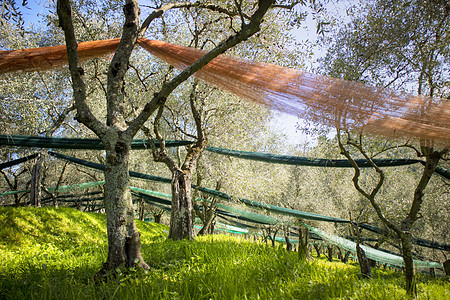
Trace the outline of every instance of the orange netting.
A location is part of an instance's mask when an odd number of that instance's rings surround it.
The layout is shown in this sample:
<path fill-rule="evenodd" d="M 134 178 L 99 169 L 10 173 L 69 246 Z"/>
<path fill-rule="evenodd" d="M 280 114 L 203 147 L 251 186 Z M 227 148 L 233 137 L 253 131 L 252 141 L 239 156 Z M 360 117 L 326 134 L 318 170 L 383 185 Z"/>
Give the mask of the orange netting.
<path fill-rule="evenodd" d="M 51 69 L 67 65 L 68 62 L 66 48 L 65 44 L 60 46 L 55 46 L 27 49 L 4 51 L 0 51 L 0 74 L 17 71 L 33 71 Z M 116 49 L 121 39 L 114 39 L 84 42 L 78 43 L 78 54 L 81 61 L 87 60 L 92 58 L 99 57 L 113 53 Z"/>
<path fill-rule="evenodd" d="M 254 62 L 221 55 L 197 72 L 195 76 L 211 84 L 241 97 L 270 107 L 274 109 L 292 114 L 326 125 L 396 138 L 404 138 L 423 139 L 436 142 L 440 145 L 446 147 L 450 145 L 450 101 L 421 96 L 417 96 L 320 75 L 313 74 L 269 64 Z M 44 48 L 0 52 L 0 73 L 22 70 L 26 71 L 49 68 L 68 63 L 64 45 Z M 190 65 L 203 55 L 206 51 L 153 40 L 142 39 L 137 42 L 149 52 L 179 69 L 183 69 Z M 119 39 L 79 43 L 79 55 L 82 60 L 107 54 L 113 52 L 117 46 Z"/>
<path fill-rule="evenodd" d="M 342 129 L 350 129 L 397 138 L 418 138 L 440 142 L 444 146 L 450 145 L 450 102 L 423 96 L 415 96 L 386 89 L 378 88 L 358 83 L 300 71 L 275 65 L 242 60 L 227 56 L 221 55 L 197 72 L 195 76 L 213 85 L 231 92 L 242 98 L 266 105 L 274 109 L 292 114 L 330 126 L 336 126 Z M 160 41 L 148 40 L 140 40 L 139 44 L 154 55 L 162 59 L 177 68 L 182 69 L 190 65 L 206 52 L 197 49 L 179 46 Z"/>

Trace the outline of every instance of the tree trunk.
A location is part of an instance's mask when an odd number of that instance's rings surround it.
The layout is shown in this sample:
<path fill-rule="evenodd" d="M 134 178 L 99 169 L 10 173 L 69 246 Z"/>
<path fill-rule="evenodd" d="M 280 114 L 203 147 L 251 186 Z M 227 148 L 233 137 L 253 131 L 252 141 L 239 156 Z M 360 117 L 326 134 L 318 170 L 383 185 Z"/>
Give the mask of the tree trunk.
<path fill-rule="evenodd" d="M 198 235 L 202 235 L 211 234 L 212 232 L 212 224 L 215 218 L 215 212 L 214 208 L 204 205 L 203 208 L 205 210 L 204 213 L 204 224 L 200 231 L 199 231 Z"/>
<path fill-rule="evenodd" d="M 317 257 L 320 258 L 321 254 L 320 252 L 321 250 L 321 245 L 317 243 L 314 243 L 313 245 L 317 253 Z"/>
<path fill-rule="evenodd" d="M 345 251 L 345 253 L 341 260 L 342 262 L 346 264 L 348 261 L 350 254 L 350 252 L 349 251 Z"/>
<path fill-rule="evenodd" d="M 163 210 L 158 210 L 160 211 L 155 211 L 153 214 L 155 224 L 156 223 L 161 223 L 161 219 L 164 212 Z"/>
<path fill-rule="evenodd" d="M 37 159 L 35 164 L 32 169 L 31 185 L 30 192 L 30 202 L 31 206 L 39 207 L 41 206 L 40 201 L 41 182 L 42 168 L 43 158 L 40 154 Z"/>
<path fill-rule="evenodd" d="M 444 267 L 444 271 L 446 276 L 450 276 L 450 260 L 446 260 L 443 264 Z"/>
<path fill-rule="evenodd" d="M 130 189 L 128 167 L 129 147 L 125 143 L 117 142 L 114 150 L 107 150 L 106 159 L 105 179 L 106 183 L 105 190 L 105 204 L 107 219 L 108 249 L 108 257 L 101 273 L 116 269 L 118 267 L 123 266 L 128 268 L 137 265 L 145 269 L 149 269 L 141 254 L 141 250 L 140 233 L 138 232 L 135 224 L 134 211 Z"/>
<path fill-rule="evenodd" d="M 193 208 L 191 198 L 191 183 L 192 179 L 189 171 L 184 172 L 178 168 L 173 171 L 172 184 L 172 200 L 170 224 L 169 238 L 175 240 L 190 239 L 194 239 L 193 232 L 192 212 Z"/>
<path fill-rule="evenodd" d="M 404 261 L 405 269 L 406 290 L 408 294 L 413 295 L 417 295 L 417 288 L 415 278 L 414 266 L 413 262 L 412 251 L 412 244 L 411 237 L 409 232 L 403 232 L 400 237 L 402 246 L 402 256 Z"/>
<path fill-rule="evenodd" d="M 333 260 L 333 246 L 331 245 L 327 245 L 327 250 L 328 256 L 327 254 L 328 261 L 332 262 Z"/>
<path fill-rule="evenodd" d="M 145 213 L 145 206 L 144 208 L 145 203 L 143 199 L 142 198 L 139 202 L 139 219 L 142 221 L 144 221 Z"/>
<path fill-rule="evenodd" d="M 371 270 L 369 262 L 367 258 L 363 249 L 361 248 L 359 243 L 358 242 L 356 246 L 358 261 L 360 266 L 361 272 L 363 277 L 367 278 L 371 278 Z"/>
<path fill-rule="evenodd" d="M 299 239 L 298 250 L 299 258 L 302 260 L 309 258 L 309 251 L 308 247 L 309 243 L 309 232 L 307 228 L 302 226 L 303 225 L 299 225 Z"/>
<path fill-rule="evenodd" d="M 285 235 L 286 249 L 288 251 L 292 251 L 293 249 L 293 245 L 290 241 L 289 236 L 289 228 L 286 232 L 285 230 Z"/>

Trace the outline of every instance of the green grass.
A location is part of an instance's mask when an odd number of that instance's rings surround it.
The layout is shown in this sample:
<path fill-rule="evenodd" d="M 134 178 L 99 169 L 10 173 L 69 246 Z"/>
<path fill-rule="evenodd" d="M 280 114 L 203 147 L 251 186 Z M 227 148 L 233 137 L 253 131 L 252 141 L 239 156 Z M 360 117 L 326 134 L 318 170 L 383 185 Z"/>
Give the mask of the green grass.
<path fill-rule="evenodd" d="M 159 224 L 137 222 L 143 245 L 143 256 L 152 268 L 148 273 L 138 270 L 125 271 L 117 277 L 106 282 L 94 283 L 94 275 L 101 267 L 106 258 L 107 248 L 105 227 L 106 220 L 104 215 L 83 213 L 73 209 L 29 208 L 0 208 L 0 299 L 406 299 L 402 274 L 394 271 L 374 270 L 374 280 L 360 279 L 358 266 L 335 262 L 331 263 L 318 259 L 311 262 L 301 262 L 295 253 L 229 236 L 219 235 L 200 237 L 191 242 L 166 240 L 167 227 Z M 448 279 L 434 279 L 419 275 L 419 299 L 450 299 L 450 283 Z"/>

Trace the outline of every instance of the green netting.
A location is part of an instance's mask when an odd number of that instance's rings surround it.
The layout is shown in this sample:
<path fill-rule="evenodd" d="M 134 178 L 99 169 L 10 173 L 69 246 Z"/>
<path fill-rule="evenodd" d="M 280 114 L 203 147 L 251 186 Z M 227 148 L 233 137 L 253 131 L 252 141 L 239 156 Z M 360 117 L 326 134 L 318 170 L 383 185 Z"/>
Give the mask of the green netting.
<path fill-rule="evenodd" d="M 75 193 L 60 195 L 62 194 L 57 195 L 54 199 L 52 196 L 48 196 L 41 199 L 41 203 L 43 201 L 49 200 L 56 199 L 74 198 L 85 197 L 102 194 L 102 192 L 100 191 L 95 191 L 93 192 L 84 193 L 80 194 L 75 194 Z"/>
<path fill-rule="evenodd" d="M 234 199 L 243 203 L 250 207 L 258 208 L 277 213 L 292 216 L 298 218 L 321 221 L 339 223 L 347 223 L 351 222 L 348 220 L 311 213 L 290 209 L 249 200 L 236 198 L 225 193 L 215 190 L 203 187 L 197 187 L 196 185 L 192 185 L 192 187 L 197 189 L 202 192 L 210 195 L 219 197 L 226 200 L 231 201 Z M 52 152 L 48 152 L 52 155 L 99 170 L 104 170 L 105 166 L 91 162 Z M 139 178 L 167 183 L 171 183 L 171 179 L 144 174 L 131 171 L 129 173 L 131 177 Z M 427 247 L 445 250 L 450 250 L 450 245 L 437 243 L 428 241 L 423 243 L 420 241 L 427 241 L 422 239 L 413 239 L 413 242 L 419 245 Z M 362 224 L 361 227 L 368 229 L 375 232 L 383 232 L 380 228 L 366 224 Z M 262 219 L 260 223 L 265 222 Z"/>
<path fill-rule="evenodd" d="M 281 164 L 296 165 L 306 166 L 323 167 L 350 168 L 352 167 L 347 159 L 340 159 L 336 160 L 312 158 L 265 153 L 241 151 L 212 147 L 206 147 L 208 151 L 228 156 L 237 157 L 243 159 L 258 161 Z M 416 159 L 375 159 L 373 160 L 378 166 L 382 167 L 401 166 L 419 163 L 421 161 Z M 359 167 L 365 168 L 367 167 L 371 167 L 370 163 L 364 159 L 357 159 L 356 161 Z"/>
<path fill-rule="evenodd" d="M 100 181 L 96 182 L 90 182 L 79 184 L 75 184 L 63 186 L 58 187 L 58 192 L 69 192 L 75 190 L 86 189 L 102 185 L 106 182 L 104 181 Z M 5 193 L 0 193 L 0 196 L 12 195 L 13 194 L 23 193 L 30 192 L 29 188 L 28 190 L 15 191 L 3 192 Z M 48 189 L 50 192 L 54 192 L 56 188 L 57 187 L 49 187 Z"/>
<path fill-rule="evenodd" d="M 365 252 L 367 258 L 380 262 L 396 266 L 403 267 L 404 263 L 401 256 L 395 255 L 388 253 L 363 245 L 360 246 Z M 335 235 L 333 235 L 319 229 L 303 224 L 305 226 L 312 232 L 316 234 L 325 240 L 341 248 L 356 254 L 356 243 L 354 242 Z M 436 262 L 422 261 L 418 260 L 414 260 L 415 267 L 420 268 L 443 268 L 442 264 Z"/>
<path fill-rule="evenodd" d="M 242 151 L 213 147 L 207 147 L 206 150 L 212 152 L 224 155 L 236 157 L 243 159 L 259 161 L 271 163 L 308 166 L 323 167 L 352 168 L 351 164 L 345 159 L 336 159 L 338 160 L 312 158 L 256 152 Z M 0 145 L 30 147 L 50 148 L 61 149 L 75 149 L 98 150 L 103 150 L 104 147 L 100 140 L 95 138 L 86 139 L 76 138 L 50 138 L 34 136 L 8 135 L 0 135 Z M 380 167 L 386 167 L 408 165 L 418 163 L 424 163 L 423 161 L 415 159 L 376 159 L 372 160 Z M 143 139 L 134 139 L 131 145 L 131 149 L 149 149 L 150 145 L 149 140 Z M 192 141 L 171 141 L 169 140 L 165 142 L 167 147 L 174 147 L 188 145 L 192 144 Z M 361 168 L 371 167 L 368 161 L 364 159 L 357 159 L 356 162 Z M 450 170 L 446 170 L 442 168 L 438 167 L 443 176 L 450 178 Z M 155 140 L 156 146 L 160 145 Z"/>
<path fill-rule="evenodd" d="M 97 150 L 104 150 L 104 146 L 99 138 L 91 138 L 87 139 L 83 138 L 52 138 L 33 136 L 11 135 L 0 135 L 0 145 L 12 146 L 45 148 L 66 149 L 74 149 Z M 131 144 L 131 149 L 137 150 L 142 149 L 151 149 L 149 140 L 143 139 L 134 139 Z M 189 141 L 173 141 L 169 140 L 165 142 L 167 147 L 175 147 L 193 144 Z M 155 140 L 156 146 L 159 146 L 159 142 Z"/>
<path fill-rule="evenodd" d="M 92 197 L 88 198 L 65 198 L 59 199 L 56 201 L 63 203 L 79 203 L 81 204 L 85 202 L 92 202 L 102 200 L 104 200 L 104 197 Z M 52 201 L 52 199 L 48 199 L 44 201 L 41 201 L 42 204 L 49 203 L 53 202 Z M 102 203 L 101 205 L 103 205 Z"/>
<path fill-rule="evenodd" d="M 76 163 L 80 165 L 103 171 L 105 170 L 105 165 L 92 162 L 72 157 L 58 153 L 53 152 L 49 150 L 49 154 L 58 158 L 64 159 L 68 161 Z M 167 183 L 171 183 L 171 179 L 146 174 L 132 171 L 129 171 L 130 178 L 131 177 L 143 179 L 154 181 Z"/>
<path fill-rule="evenodd" d="M 220 203 L 216 203 L 216 207 L 223 210 L 231 213 L 239 217 L 243 217 L 248 221 L 250 221 L 261 224 L 273 225 L 279 223 L 279 219 L 265 215 L 260 214 L 253 212 L 240 209 L 233 207 L 227 206 Z M 170 199 L 172 198 L 170 194 L 163 193 L 134 187 L 130 187 L 131 190 L 141 196 L 143 194 L 147 195 L 152 196 L 154 201 L 161 201 L 158 203 L 170 205 L 170 201 L 157 198 L 160 197 L 166 199 Z M 197 202 L 204 201 L 211 202 L 206 200 L 197 198 L 196 200 Z"/>
<path fill-rule="evenodd" d="M 446 169 L 442 167 L 437 166 L 435 169 L 435 172 L 443 177 L 447 179 L 450 179 L 450 169 Z M 425 166 L 427 164 L 423 161 L 420 161 L 421 164 Z"/>
<path fill-rule="evenodd" d="M 206 150 L 212 152 L 224 155 L 236 157 L 243 159 L 272 163 L 304 166 L 323 167 L 350 168 L 352 167 L 348 160 L 344 159 L 330 160 L 332 159 L 322 159 L 303 157 L 254 152 L 233 150 L 223 148 L 211 147 L 207 147 Z M 0 145 L 30 147 L 36 147 L 47 148 L 100 150 L 104 149 L 103 145 L 99 139 L 57 138 L 49 138 L 33 136 L 7 135 L 0 135 Z M 373 161 L 380 167 L 388 167 L 408 165 L 418 163 L 426 164 L 425 162 L 417 159 L 374 159 Z M 136 139 L 132 141 L 131 149 L 149 149 L 150 145 L 149 141 L 145 139 Z M 165 141 L 167 147 L 174 147 L 192 144 L 193 142 L 180 140 L 182 141 Z M 450 180 L 450 170 L 437 166 L 436 173 Z M 364 159 L 357 159 L 355 160 L 359 167 L 364 168 L 371 167 L 369 162 Z M 156 146 L 160 145 L 155 140 Z"/>
<path fill-rule="evenodd" d="M 303 157 L 265 153 L 241 151 L 212 147 L 207 147 L 206 150 L 212 152 L 228 156 L 231 156 L 243 159 L 271 163 L 303 166 L 322 167 L 345 168 L 353 168 L 347 159 L 323 159 Z M 425 161 L 414 159 L 373 159 L 373 162 L 380 167 L 389 167 L 409 165 L 419 163 L 425 165 Z M 445 178 L 450 179 L 450 170 L 437 166 L 435 172 Z M 355 161 L 360 168 L 367 168 L 371 167 L 370 163 L 365 159 L 356 159 Z"/>
<path fill-rule="evenodd" d="M 89 182 L 78 184 L 76 184 L 61 186 L 58 188 L 58 192 L 70 192 L 70 191 L 86 189 L 98 186 L 105 184 L 105 181 L 98 181 L 96 182 Z M 55 192 L 56 187 L 51 187 L 47 189 L 51 192 Z"/>
<path fill-rule="evenodd" d="M 40 154 L 38 153 L 36 153 L 25 157 L 13 160 L 3 163 L 0 164 L 0 170 L 13 166 L 20 164 L 29 160 L 31 160 L 35 158 Z"/>
<path fill-rule="evenodd" d="M 256 230 L 260 229 L 260 227 L 240 222 L 233 219 L 231 219 L 223 215 L 216 215 L 228 224 L 239 227 L 245 229 L 249 229 Z"/>
<path fill-rule="evenodd" d="M 26 193 L 31 191 L 28 189 L 27 190 L 11 191 L 0 193 L 0 196 L 5 196 L 17 194 Z"/>

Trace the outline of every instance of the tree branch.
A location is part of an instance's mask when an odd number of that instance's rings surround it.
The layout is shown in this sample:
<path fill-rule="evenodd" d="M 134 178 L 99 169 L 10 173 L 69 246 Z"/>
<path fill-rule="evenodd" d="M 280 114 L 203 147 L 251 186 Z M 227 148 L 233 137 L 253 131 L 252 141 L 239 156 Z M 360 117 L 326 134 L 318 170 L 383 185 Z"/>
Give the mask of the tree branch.
<path fill-rule="evenodd" d="M 64 32 L 68 57 L 69 69 L 71 74 L 73 90 L 73 95 L 77 111 L 76 119 L 85 125 L 100 137 L 107 130 L 106 126 L 95 117 L 88 106 L 86 100 L 86 89 L 83 78 L 84 72 L 80 64 L 77 51 L 77 44 L 72 20 L 70 2 L 69 0 L 57 0 L 57 12 L 59 19 L 59 24 L 62 28 Z"/>
<path fill-rule="evenodd" d="M 139 33 L 139 19 L 140 11 L 137 0 L 126 0 L 126 3 L 123 9 L 125 17 L 125 22 L 123 28 L 122 36 L 108 69 L 107 80 L 107 125 L 124 131 L 126 127 L 124 116 L 124 78 L 129 66 L 129 60 L 135 44 L 137 41 Z M 130 140 L 133 138 L 127 136 Z"/>
<path fill-rule="evenodd" d="M 341 151 L 341 154 L 345 156 L 349 161 L 353 168 L 355 172 L 352 180 L 354 184 L 356 190 L 361 194 L 367 199 L 368 199 L 378 216 L 381 221 L 389 228 L 398 234 L 402 233 L 401 232 L 400 228 L 395 224 L 388 220 L 384 215 L 381 208 L 375 200 L 375 197 L 382 185 L 384 180 L 384 175 L 381 169 L 379 169 L 367 155 L 361 147 L 355 147 L 360 151 L 373 167 L 380 170 L 376 172 L 380 175 L 377 185 L 370 194 L 363 190 L 359 184 L 360 171 L 359 167 L 356 162 L 351 156 L 347 149 L 343 145 L 341 139 L 341 133 L 340 129 L 337 129 L 337 135 L 339 147 Z"/>
<path fill-rule="evenodd" d="M 247 39 L 255 33 L 259 31 L 262 19 L 269 8 L 273 4 L 274 0 L 260 0 L 258 9 L 256 11 L 253 15 L 249 24 L 242 27 L 240 31 L 236 35 L 232 36 L 207 53 L 190 66 L 185 69 L 169 82 L 163 86 L 160 92 L 155 95 L 151 101 L 147 103 L 137 118 L 133 120 L 127 130 L 130 136 L 134 136 L 140 128 L 161 103 L 165 103 L 167 96 L 179 85 L 213 59 L 239 43 Z"/>
<path fill-rule="evenodd" d="M 217 5 L 211 4 L 204 4 L 197 2 L 193 3 L 189 2 L 179 2 L 175 3 L 171 3 L 164 5 L 158 9 L 154 10 L 146 19 L 143 23 L 140 30 L 139 37 L 143 37 L 150 24 L 153 20 L 162 16 L 167 10 L 177 8 L 199 8 L 206 9 L 224 14 L 233 17 L 238 15 L 238 12 L 228 10 Z M 241 14 L 241 16 L 249 20 L 252 18 L 245 14 Z M 150 6 L 142 5 L 142 7 L 148 7 Z"/>

